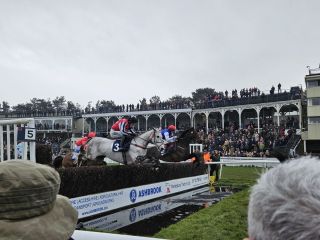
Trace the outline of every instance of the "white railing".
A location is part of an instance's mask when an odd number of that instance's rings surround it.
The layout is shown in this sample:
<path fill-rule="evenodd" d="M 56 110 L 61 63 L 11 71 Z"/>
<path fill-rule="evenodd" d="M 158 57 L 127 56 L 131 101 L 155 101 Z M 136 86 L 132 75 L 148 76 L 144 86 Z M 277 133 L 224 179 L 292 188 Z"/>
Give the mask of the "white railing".
<path fill-rule="evenodd" d="M 201 144 L 189 144 L 189 152 L 190 154 L 196 152 L 202 152 L 203 150 L 203 145 Z"/>
<path fill-rule="evenodd" d="M 158 238 L 147 237 L 135 236 L 119 234 L 105 233 L 99 232 L 85 231 L 79 230 L 75 230 L 75 231 L 72 236 L 75 240 L 86 240 L 90 239 L 99 240 L 162 240 Z"/>
<path fill-rule="evenodd" d="M 18 159 L 17 147 L 18 129 L 18 125 L 22 126 L 26 126 L 31 131 L 26 133 L 31 135 L 27 136 L 30 140 L 33 139 L 35 140 L 35 123 L 33 118 L 27 118 L 23 119 L 16 119 L 4 120 L 0 120 L 0 162 L 6 160 L 11 160 L 11 148 L 13 147 L 14 155 L 14 159 Z M 30 160 L 36 162 L 35 145 L 35 141 L 24 141 L 24 143 L 22 159 L 28 159 L 28 149 L 30 154 Z M 13 133 L 13 145 L 11 143 L 11 133 Z M 6 143 L 4 140 L 4 133 L 6 133 Z M 4 153 L 6 148 L 6 159 Z"/>
<path fill-rule="evenodd" d="M 213 165 L 221 165 L 219 174 L 221 180 L 222 174 L 222 167 L 223 165 L 234 166 L 252 166 L 263 167 L 267 168 L 268 167 L 272 167 L 277 165 L 281 163 L 280 162 L 279 160 L 275 158 L 261 158 L 241 157 L 221 157 L 220 162 L 206 162 L 205 164 L 209 165 L 208 166 L 208 177 L 210 180 L 210 166 Z"/>

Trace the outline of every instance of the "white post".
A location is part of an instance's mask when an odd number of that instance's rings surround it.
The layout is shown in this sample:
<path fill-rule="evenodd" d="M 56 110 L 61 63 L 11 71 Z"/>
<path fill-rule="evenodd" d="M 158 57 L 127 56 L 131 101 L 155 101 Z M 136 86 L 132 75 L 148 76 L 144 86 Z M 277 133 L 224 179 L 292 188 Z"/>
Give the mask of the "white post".
<path fill-rule="evenodd" d="M 17 124 L 14 124 L 14 130 L 13 128 L 14 134 L 14 146 L 17 146 L 17 132 L 18 128 L 17 130 Z M 14 159 L 17 159 L 17 149 L 18 148 L 14 147 Z"/>
<path fill-rule="evenodd" d="M 1 142 L 0 147 L 0 153 L 1 151 L 0 157 L 0 161 L 4 161 L 4 151 L 3 136 L 3 127 L 4 126 L 0 125 L 0 144 Z"/>
<path fill-rule="evenodd" d="M 29 143 L 30 147 L 30 160 L 34 162 L 36 162 L 36 143 L 37 142 L 33 141 Z M 29 120 L 28 127 L 33 128 L 35 128 L 35 122 L 33 118 L 30 122 Z"/>
<path fill-rule="evenodd" d="M 11 158 L 11 154 L 10 150 L 11 146 L 10 141 L 10 125 L 7 125 L 6 128 L 7 136 L 6 134 L 7 144 L 7 159 L 10 160 Z"/>

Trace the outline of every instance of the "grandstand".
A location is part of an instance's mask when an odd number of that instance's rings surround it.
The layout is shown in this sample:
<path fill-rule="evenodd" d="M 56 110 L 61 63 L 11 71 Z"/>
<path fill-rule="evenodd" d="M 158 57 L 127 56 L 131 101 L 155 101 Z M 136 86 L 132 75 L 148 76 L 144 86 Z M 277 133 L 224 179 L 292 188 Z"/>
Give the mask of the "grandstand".
<path fill-rule="evenodd" d="M 179 101 L 144 104 L 115 106 L 114 108 L 87 108 L 83 110 L 79 109 L 61 109 L 57 111 L 26 111 L 22 112 L 10 110 L 0 112 L 0 118 L 35 117 L 38 141 L 50 143 L 68 143 L 67 138 L 78 137 L 89 131 L 96 131 L 99 136 L 106 136 L 113 123 L 125 116 L 134 116 L 138 118 L 137 131 L 142 132 L 154 127 L 164 127 L 174 123 L 179 131 L 192 127 L 196 128 L 202 137 L 202 143 L 212 150 L 217 148 L 223 155 L 246 156 L 268 156 L 270 150 L 277 146 L 288 146 L 293 156 L 300 142 L 300 134 L 303 127 L 303 121 L 302 112 L 305 105 L 301 87 L 292 87 L 289 91 L 284 90 L 275 92 L 273 87 L 269 93 L 263 93 L 257 88 L 242 89 L 238 95 L 237 90 L 232 90 L 232 94 L 215 92 L 199 101 L 193 101 L 189 98 L 183 98 Z"/>

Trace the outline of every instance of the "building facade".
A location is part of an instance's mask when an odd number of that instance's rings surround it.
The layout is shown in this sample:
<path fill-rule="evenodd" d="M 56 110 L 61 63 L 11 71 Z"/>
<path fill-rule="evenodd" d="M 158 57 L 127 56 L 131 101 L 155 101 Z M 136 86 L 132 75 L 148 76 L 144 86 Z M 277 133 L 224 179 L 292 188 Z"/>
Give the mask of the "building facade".
<path fill-rule="evenodd" d="M 320 68 L 315 69 L 309 69 L 309 74 L 305 76 L 306 89 L 307 105 L 307 127 L 302 134 L 302 139 L 304 142 L 304 152 L 311 153 L 315 153 L 320 154 Z"/>

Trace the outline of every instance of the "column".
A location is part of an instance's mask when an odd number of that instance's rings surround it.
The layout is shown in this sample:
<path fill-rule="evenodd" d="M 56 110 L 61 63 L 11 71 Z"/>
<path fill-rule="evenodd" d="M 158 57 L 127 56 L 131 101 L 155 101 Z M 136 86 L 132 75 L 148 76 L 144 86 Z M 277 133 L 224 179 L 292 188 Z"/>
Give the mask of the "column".
<path fill-rule="evenodd" d="M 110 118 L 109 117 L 105 117 L 106 123 L 106 129 L 107 135 L 109 132 L 109 127 L 108 122 Z"/>
<path fill-rule="evenodd" d="M 239 120 L 239 128 L 242 129 L 242 123 L 241 119 L 242 109 L 240 108 L 238 108 Z"/>
<path fill-rule="evenodd" d="M 276 107 L 277 113 L 277 124 L 279 128 L 280 125 L 280 107 L 277 103 Z"/>
<path fill-rule="evenodd" d="M 193 115 L 191 112 L 190 117 L 190 121 L 191 127 L 195 128 L 194 122 L 193 119 Z"/>
<path fill-rule="evenodd" d="M 146 126 L 145 131 L 149 130 L 148 129 L 148 125 L 147 122 L 150 115 L 144 115 L 144 116 L 146 120 Z"/>
<path fill-rule="evenodd" d="M 225 110 L 223 110 L 225 109 L 221 110 L 221 113 L 220 111 L 222 118 L 222 129 L 224 129 L 224 118 Z"/>
<path fill-rule="evenodd" d="M 258 131 L 259 134 L 260 132 L 260 109 L 261 108 L 257 107 L 255 109 L 257 113 L 257 121 L 258 127 L 257 125 Z"/>
<path fill-rule="evenodd" d="M 162 119 L 164 115 L 162 114 L 158 114 L 160 121 L 159 127 L 160 127 L 161 129 L 162 125 L 161 122 L 162 124 Z M 165 122 L 166 124 L 166 120 L 165 118 Z M 166 126 L 166 125 L 165 124 L 165 126 Z"/>
<path fill-rule="evenodd" d="M 208 128 L 208 119 L 209 113 L 207 112 L 205 112 L 206 120 L 206 131 L 207 135 L 209 131 Z"/>

